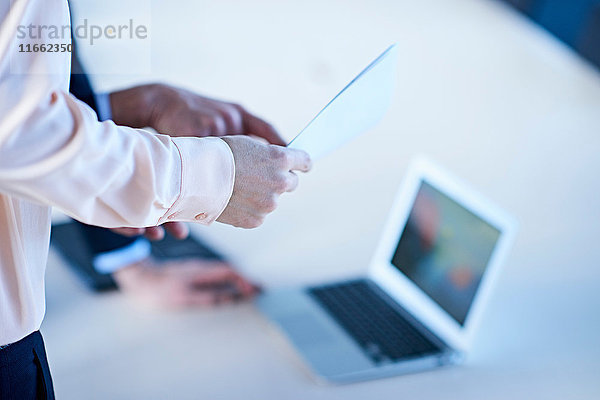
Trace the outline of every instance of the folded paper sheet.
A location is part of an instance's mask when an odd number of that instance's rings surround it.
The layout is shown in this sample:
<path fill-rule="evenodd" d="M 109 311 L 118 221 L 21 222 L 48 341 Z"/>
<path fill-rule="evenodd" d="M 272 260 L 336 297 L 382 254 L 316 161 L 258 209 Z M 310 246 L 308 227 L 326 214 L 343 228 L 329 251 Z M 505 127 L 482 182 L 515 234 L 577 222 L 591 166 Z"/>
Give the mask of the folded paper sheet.
<path fill-rule="evenodd" d="M 381 54 L 342 90 L 302 131 L 288 146 L 290 148 L 301 149 L 309 153 L 314 161 L 328 154 L 373 127 L 382 119 L 390 105 L 394 91 L 397 68 L 397 45 L 394 44 Z"/>

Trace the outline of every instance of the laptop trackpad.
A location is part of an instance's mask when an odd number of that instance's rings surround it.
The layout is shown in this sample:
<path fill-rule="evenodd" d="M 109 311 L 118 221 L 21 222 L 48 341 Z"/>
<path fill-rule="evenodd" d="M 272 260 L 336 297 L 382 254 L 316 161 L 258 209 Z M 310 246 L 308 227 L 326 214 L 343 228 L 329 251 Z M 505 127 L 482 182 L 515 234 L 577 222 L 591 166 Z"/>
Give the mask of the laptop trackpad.
<path fill-rule="evenodd" d="M 259 297 L 257 304 L 261 310 L 280 326 L 300 353 L 321 376 L 335 376 L 363 369 L 372 368 L 374 365 L 358 346 L 326 312 L 303 291 L 299 290 L 270 291 Z"/>
<path fill-rule="evenodd" d="M 292 337 L 295 344 L 299 346 L 325 346 L 335 342 L 337 335 L 335 334 L 323 324 L 311 313 L 306 312 L 304 313 L 296 313 L 281 318 L 279 322 Z"/>

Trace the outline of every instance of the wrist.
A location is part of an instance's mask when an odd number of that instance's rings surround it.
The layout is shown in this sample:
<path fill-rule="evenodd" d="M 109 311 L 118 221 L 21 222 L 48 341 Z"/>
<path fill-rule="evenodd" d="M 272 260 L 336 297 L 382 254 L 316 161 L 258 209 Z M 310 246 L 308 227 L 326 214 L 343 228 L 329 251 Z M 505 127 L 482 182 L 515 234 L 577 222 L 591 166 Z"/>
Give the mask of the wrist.
<path fill-rule="evenodd" d="M 147 270 L 150 263 L 149 259 L 145 259 L 131 264 L 112 273 L 112 276 L 115 282 L 120 289 L 128 289 L 134 286 L 136 282 L 140 282 L 143 277 L 145 271 Z"/>
<path fill-rule="evenodd" d="M 153 127 L 153 117 L 157 99 L 160 97 L 160 93 L 163 89 L 163 85 L 157 84 L 148 84 L 110 93 L 110 103 L 112 111 L 112 120 L 118 125 L 122 125 L 137 128 Z"/>

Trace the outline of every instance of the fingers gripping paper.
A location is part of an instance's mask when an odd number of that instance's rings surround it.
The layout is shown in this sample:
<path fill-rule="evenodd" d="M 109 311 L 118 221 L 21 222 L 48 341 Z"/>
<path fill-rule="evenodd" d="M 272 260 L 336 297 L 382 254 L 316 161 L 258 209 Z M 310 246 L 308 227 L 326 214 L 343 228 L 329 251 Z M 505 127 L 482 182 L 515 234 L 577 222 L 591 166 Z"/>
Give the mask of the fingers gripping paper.
<path fill-rule="evenodd" d="M 373 127 L 382 119 L 390 105 L 394 91 L 397 66 L 397 48 L 395 43 L 379 56 L 356 77 L 323 109 L 319 113 L 288 146 L 290 148 L 305 150 L 314 161 L 328 154 Z"/>

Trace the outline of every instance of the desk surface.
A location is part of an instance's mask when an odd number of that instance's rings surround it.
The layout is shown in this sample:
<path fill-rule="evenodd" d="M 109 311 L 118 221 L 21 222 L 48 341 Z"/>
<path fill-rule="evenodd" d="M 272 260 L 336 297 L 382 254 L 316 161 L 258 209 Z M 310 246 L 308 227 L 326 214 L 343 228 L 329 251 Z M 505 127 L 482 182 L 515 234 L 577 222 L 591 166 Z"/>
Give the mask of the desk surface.
<path fill-rule="evenodd" d="M 285 196 L 278 211 L 259 230 L 243 231 L 218 224 L 193 231 L 229 254 L 247 274 L 268 286 L 317 282 L 363 272 L 377 242 L 388 208 L 412 155 L 424 152 L 460 176 L 520 219 L 520 232 L 486 312 L 470 355 L 464 365 L 418 374 L 346 386 L 319 386 L 285 339 L 249 304 L 215 310 L 163 313 L 141 309 L 117 294 L 94 296 L 83 289 L 52 253 L 48 270 L 48 314 L 43 326 L 59 399 L 197 399 L 348 399 L 383 398 L 392 394 L 400 398 L 504 399 L 509 398 L 591 398 L 600 396 L 600 246 L 596 245 L 600 232 L 600 74 L 562 45 L 501 4 L 486 0 L 356 1 L 305 1 L 292 4 L 265 0 L 249 2 L 209 1 L 152 2 L 152 74 L 134 79 L 170 81 L 214 96 L 235 99 L 271 120 L 290 138 L 364 65 L 391 42 L 400 44 L 399 93 L 389 114 L 376 129 L 316 165 L 295 194 Z M 97 87 L 107 89 L 132 83 L 133 78 L 113 75 L 97 78 Z"/>

